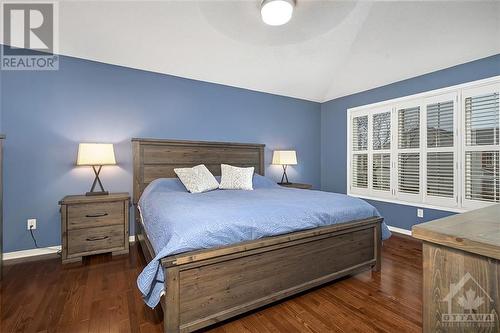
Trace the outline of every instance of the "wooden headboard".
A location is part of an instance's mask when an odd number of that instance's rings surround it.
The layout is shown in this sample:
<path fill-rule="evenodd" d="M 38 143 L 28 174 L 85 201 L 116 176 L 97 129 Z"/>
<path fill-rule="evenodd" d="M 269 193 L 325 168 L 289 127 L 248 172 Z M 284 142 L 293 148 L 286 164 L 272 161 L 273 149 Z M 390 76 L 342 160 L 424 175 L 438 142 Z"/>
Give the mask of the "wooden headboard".
<path fill-rule="evenodd" d="M 255 167 L 255 172 L 261 175 L 265 174 L 264 161 L 264 144 L 231 143 L 221 142 L 193 141 L 154 139 L 132 138 L 133 150 L 133 203 L 136 204 L 146 186 L 152 181 L 159 178 L 175 178 L 174 168 L 185 167 L 191 167 L 200 164 L 205 164 L 208 169 L 216 176 L 221 174 L 220 163 L 243 167 Z"/>

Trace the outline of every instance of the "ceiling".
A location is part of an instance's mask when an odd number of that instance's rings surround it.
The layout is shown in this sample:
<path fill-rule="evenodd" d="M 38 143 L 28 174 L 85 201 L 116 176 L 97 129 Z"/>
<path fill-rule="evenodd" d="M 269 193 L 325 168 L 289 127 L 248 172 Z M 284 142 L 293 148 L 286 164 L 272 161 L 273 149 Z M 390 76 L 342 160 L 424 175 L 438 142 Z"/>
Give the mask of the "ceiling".
<path fill-rule="evenodd" d="M 60 53 L 66 55 L 134 68 L 321 102 L 488 56 L 500 53 L 500 1 L 421 1 L 413 2 L 325 1 L 297 0 L 294 16 L 288 24 L 278 27 L 267 26 L 260 19 L 260 0 L 222 1 L 62 1 L 59 6 Z"/>

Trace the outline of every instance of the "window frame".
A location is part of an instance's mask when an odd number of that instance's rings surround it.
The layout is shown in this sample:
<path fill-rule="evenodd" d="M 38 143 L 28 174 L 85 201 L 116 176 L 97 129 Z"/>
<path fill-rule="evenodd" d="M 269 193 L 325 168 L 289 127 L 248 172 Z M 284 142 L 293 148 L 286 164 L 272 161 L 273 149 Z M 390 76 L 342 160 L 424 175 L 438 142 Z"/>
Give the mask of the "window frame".
<path fill-rule="evenodd" d="M 467 95 L 479 91 L 495 91 L 500 92 L 500 75 L 489 78 L 394 99 L 347 109 L 347 182 L 346 186 L 348 195 L 367 199 L 455 212 L 462 212 L 499 203 L 465 199 L 465 185 L 465 117 L 464 102 Z M 351 135 L 352 117 L 368 115 L 368 172 L 367 188 L 359 188 L 353 189 L 351 185 L 351 171 L 352 141 Z M 454 164 L 454 190 L 453 198 L 427 195 L 427 154 L 433 152 L 446 152 L 453 152 Z M 453 147 L 427 147 L 427 106 L 434 103 L 444 102 L 453 100 Z M 398 139 L 398 109 L 414 106 L 420 106 L 420 148 L 399 149 Z M 420 156 L 419 177 L 420 194 L 416 195 L 405 193 L 398 193 L 398 153 L 407 152 L 419 152 Z M 390 149 L 373 150 L 373 114 L 382 113 L 391 111 L 391 142 Z M 373 188 L 373 154 L 380 154 L 390 153 L 390 191 L 377 190 Z M 500 151 L 500 145 L 493 146 L 480 146 L 492 149 L 477 149 L 486 150 Z"/>

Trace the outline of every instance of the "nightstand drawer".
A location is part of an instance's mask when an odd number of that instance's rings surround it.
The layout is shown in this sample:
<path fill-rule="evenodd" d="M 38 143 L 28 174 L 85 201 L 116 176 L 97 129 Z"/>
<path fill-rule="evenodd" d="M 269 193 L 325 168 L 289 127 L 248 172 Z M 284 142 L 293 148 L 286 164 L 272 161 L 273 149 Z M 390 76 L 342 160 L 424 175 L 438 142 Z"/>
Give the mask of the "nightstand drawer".
<path fill-rule="evenodd" d="M 119 224 L 123 224 L 124 216 L 124 201 L 118 201 L 116 202 L 110 202 L 94 203 L 70 205 L 68 207 L 68 230 Z"/>
<path fill-rule="evenodd" d="M 107 250 L 116 249 L 125 247 L 125 233 L 123 225 L 116 225 L 100 227 L 81 229 L 68 231 L 68 255 L 87 253 L 95 251 L 100 251 L 104 252 Z"/>

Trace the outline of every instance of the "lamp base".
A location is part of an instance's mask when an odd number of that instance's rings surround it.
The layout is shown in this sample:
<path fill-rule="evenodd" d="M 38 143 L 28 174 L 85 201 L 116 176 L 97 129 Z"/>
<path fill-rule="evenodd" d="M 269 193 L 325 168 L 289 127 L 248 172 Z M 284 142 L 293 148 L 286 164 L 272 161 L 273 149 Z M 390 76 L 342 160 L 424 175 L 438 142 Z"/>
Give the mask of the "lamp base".
<path fill-rule="evenodd" d="M 85 196 L 96 196 L 105 195 L 109 195 L 109 192 L 107 191 L 101 191 L 97 192 L 86 192 Z"/>
<path fill-rule="evenodd" d="M 95 178 L 93 182 L 92 186 L 89 192 L 86 193 L 86 196 L 92 196 L 109 195 L 108 191 L 105 191 L 100 180 L 99 175 L 102 168 L 101 164 L 96 170 L 96 166 L 92 166 L 93 170 L 95 174 Z M 97 183 L 102 191 L 94 191 L 94 188 L 95 190 Z"/>
<path fill-rule="evenodd" d="M 283 185 L 289 185 L 291 184 L 288 179 L 287 172 L 286 174 L 287 166 L 288 165 L 283 165 L 283 174 L 281 180 L 278 184 Z"/>

